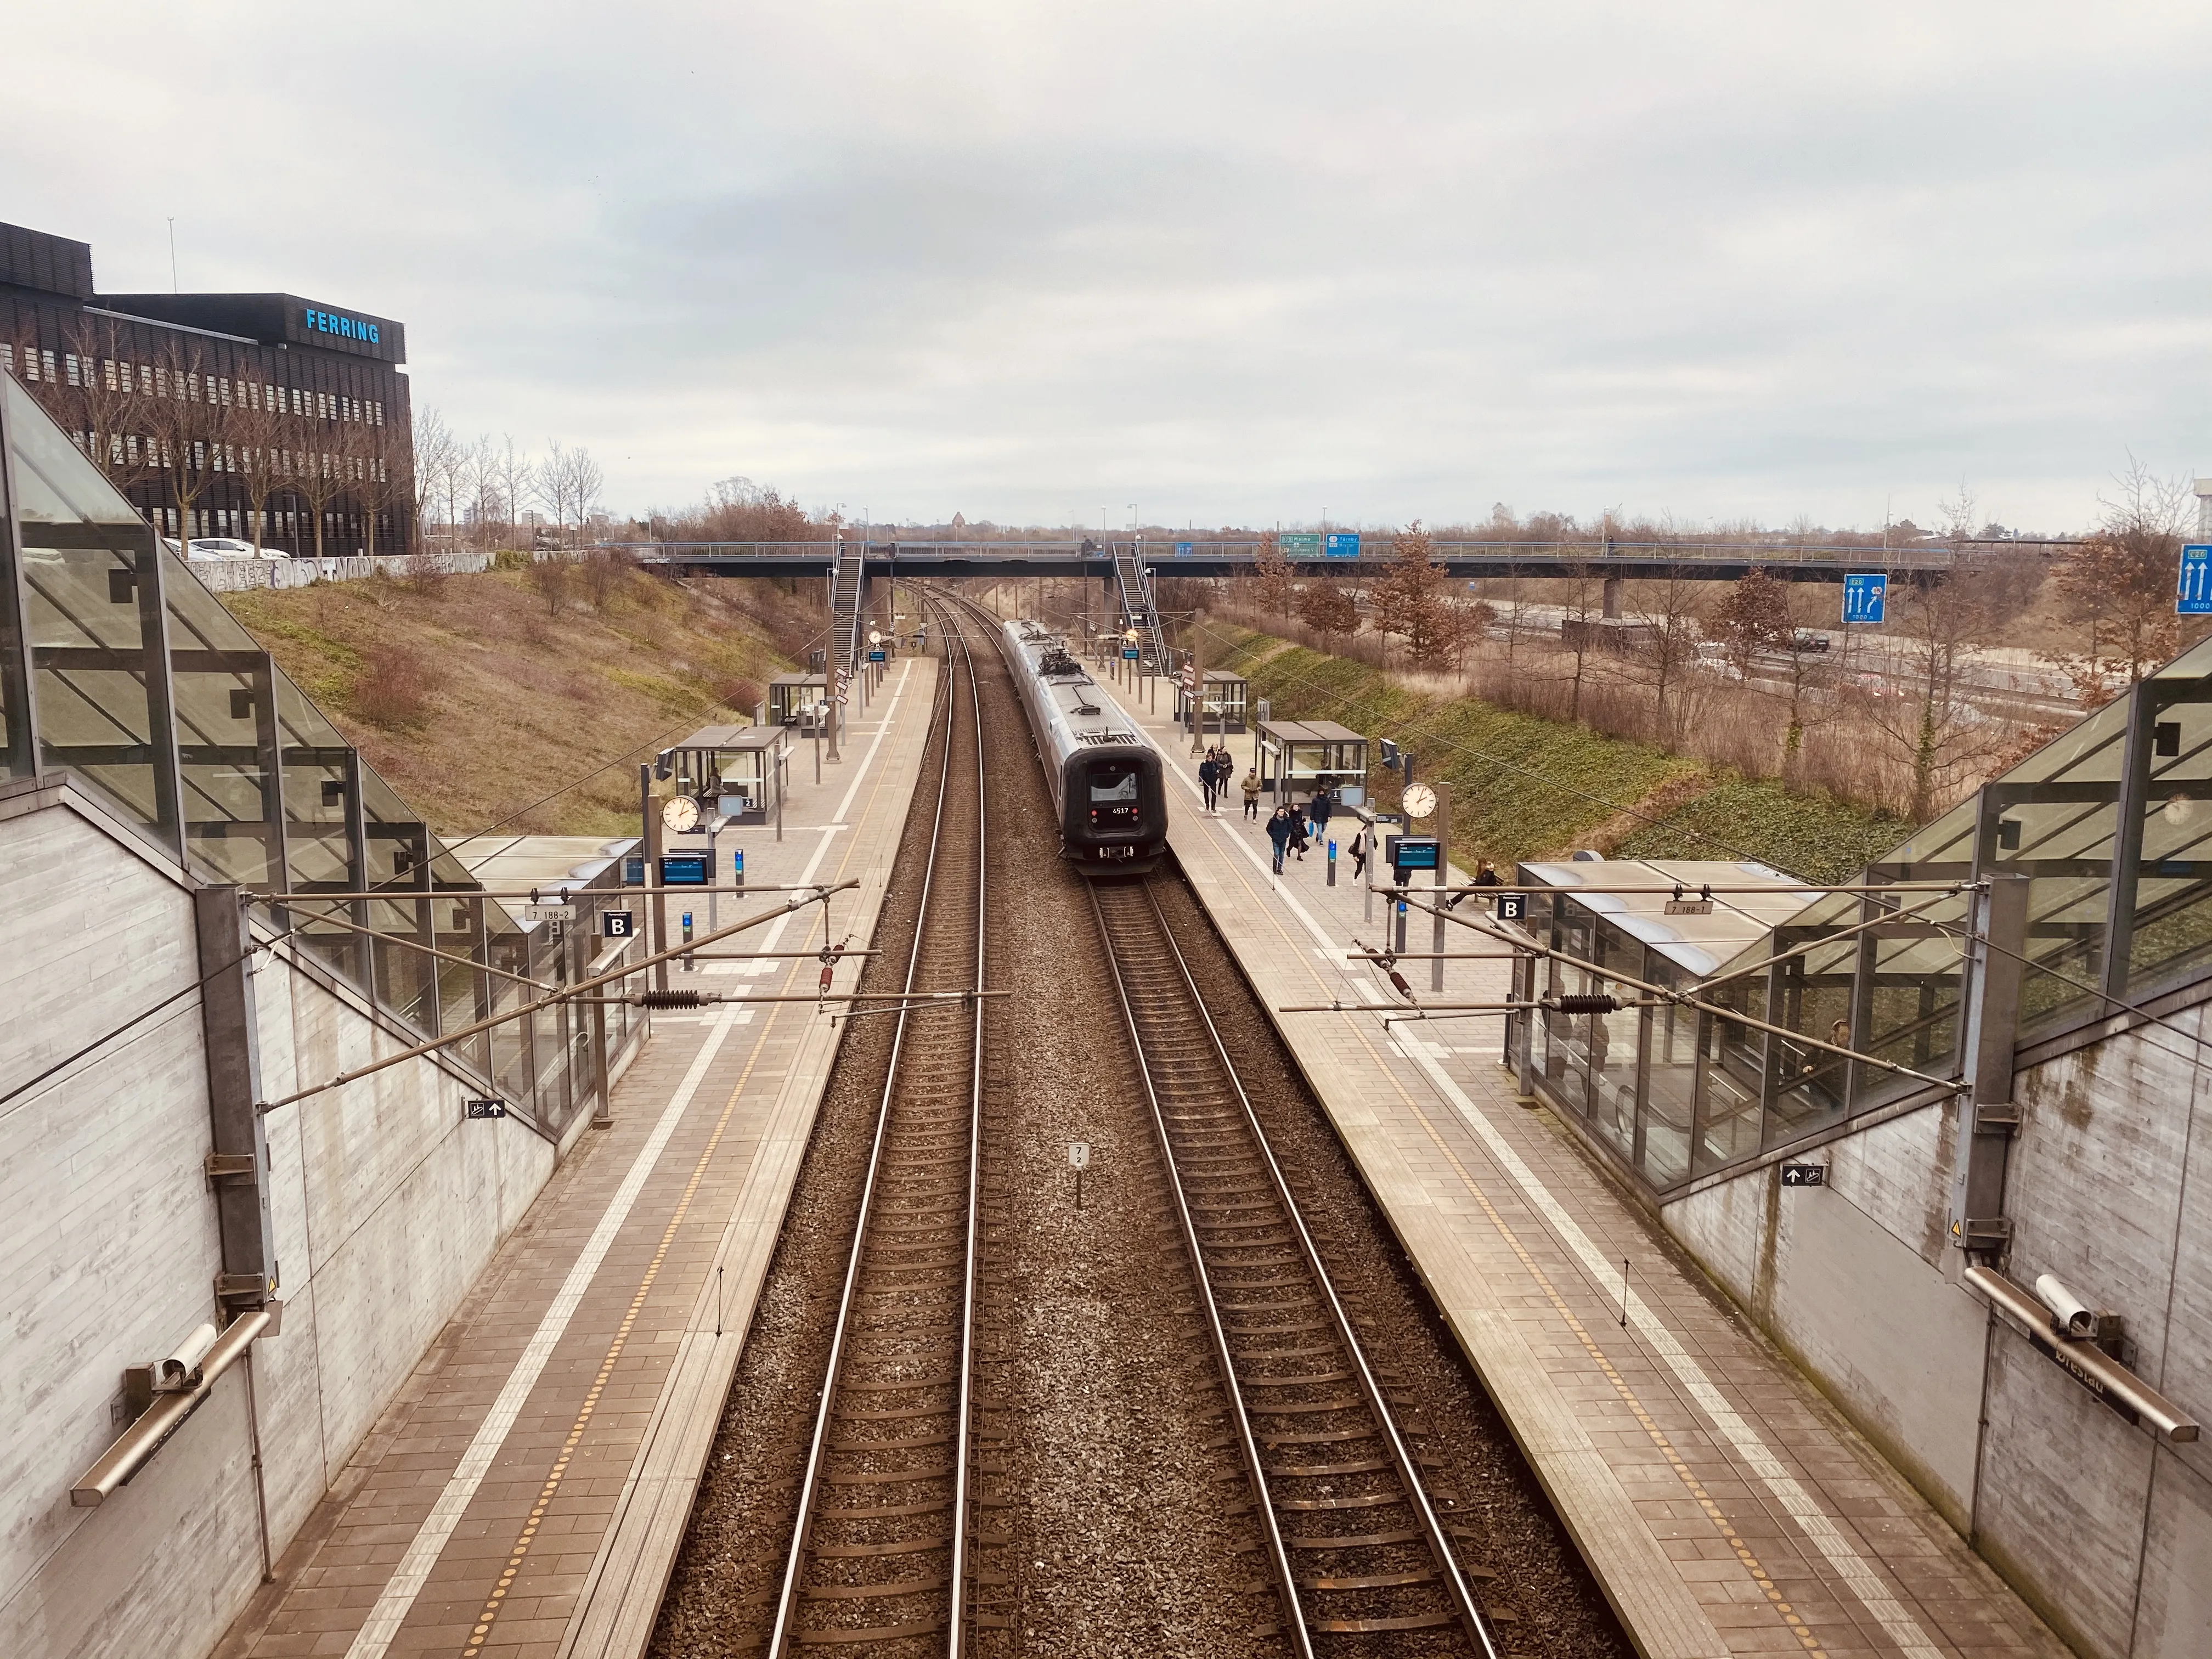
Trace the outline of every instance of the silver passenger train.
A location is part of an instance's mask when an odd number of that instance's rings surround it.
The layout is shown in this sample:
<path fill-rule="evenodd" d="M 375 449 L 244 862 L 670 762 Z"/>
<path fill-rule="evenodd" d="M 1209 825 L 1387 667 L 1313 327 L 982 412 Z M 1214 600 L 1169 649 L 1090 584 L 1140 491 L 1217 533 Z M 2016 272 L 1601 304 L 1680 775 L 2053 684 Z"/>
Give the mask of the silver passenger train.
<path fill-rule="evenodd" d="M 1165 850 L 1167 823 L 1165 794 L 1158 753 L 1067 652 L 1061 636 L 1034 622 L 1018 618 L 1004 624 L 1006 654 L 1027 711 L 1060 826 L 1061 856 L 1076 862 L 1086 875 L 1137 875 L 1154 868 Z"/>

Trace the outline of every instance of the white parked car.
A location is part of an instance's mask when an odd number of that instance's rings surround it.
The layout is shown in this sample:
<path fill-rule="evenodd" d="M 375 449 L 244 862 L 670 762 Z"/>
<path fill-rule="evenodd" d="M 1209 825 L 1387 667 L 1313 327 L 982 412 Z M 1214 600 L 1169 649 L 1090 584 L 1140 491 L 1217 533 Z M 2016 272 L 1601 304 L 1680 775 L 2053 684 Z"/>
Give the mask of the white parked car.
<path fill-rule="evenodd" d="M 270 559 L 283 559 L 289 556 L 277 549 L 256 549 L 252 543 L 231 538 L 194 538 L 189 544 L 188 558 L 198 561 Z"/>

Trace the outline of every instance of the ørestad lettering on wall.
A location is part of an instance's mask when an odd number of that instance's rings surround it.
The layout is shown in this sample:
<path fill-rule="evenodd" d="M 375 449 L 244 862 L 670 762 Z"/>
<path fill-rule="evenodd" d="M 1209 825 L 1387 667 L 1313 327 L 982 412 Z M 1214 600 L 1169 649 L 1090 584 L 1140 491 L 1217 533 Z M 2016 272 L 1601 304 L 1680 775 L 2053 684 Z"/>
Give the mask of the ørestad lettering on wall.
<path fill-rule="evenodd" d="M 337 335 L 342 337 L 359 339 L 373 343 L 380 343 L 378 325 L 325 312 L 311 307 L 304 309 L 305 325 L 310 330 Z"/>

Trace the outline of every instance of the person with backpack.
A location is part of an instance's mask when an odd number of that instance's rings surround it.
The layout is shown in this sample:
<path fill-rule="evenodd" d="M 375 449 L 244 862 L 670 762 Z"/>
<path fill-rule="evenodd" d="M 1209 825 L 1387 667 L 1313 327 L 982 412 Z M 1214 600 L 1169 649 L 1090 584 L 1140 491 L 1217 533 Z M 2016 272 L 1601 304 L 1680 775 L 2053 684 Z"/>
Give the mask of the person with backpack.
<path fill-rule="evenodd" d="M 1218 798 L 1219 778 L 1213 755 L 1209 750 L 1198 769 L 1202 789 L 1203 810 L 1210 815 L 1215 811 Z"/>
<path fill-rule="evenodd" d="M 1350 855 L 1353 863 L 1353 875 L 1356 882 L 1364 882 L 1365 866 L 1373 844 L 1373 834 L 1370 827 L 1364 820 L 1349 845 Z"/>

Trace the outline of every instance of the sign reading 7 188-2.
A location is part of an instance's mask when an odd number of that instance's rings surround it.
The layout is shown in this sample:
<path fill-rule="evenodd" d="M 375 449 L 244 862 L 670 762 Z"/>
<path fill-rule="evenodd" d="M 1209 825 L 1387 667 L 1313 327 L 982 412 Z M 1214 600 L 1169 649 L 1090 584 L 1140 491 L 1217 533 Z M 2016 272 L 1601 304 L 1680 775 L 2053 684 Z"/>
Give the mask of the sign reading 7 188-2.
<path fill-rule="evenodd" d="M 2182 550 L 2178 586 L 2177 613 L 2189 615 L 2212 614 L 2212 544 L 2186 544 Z"/>

